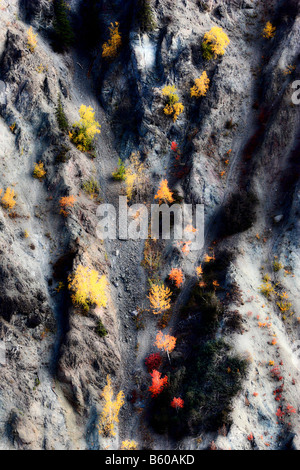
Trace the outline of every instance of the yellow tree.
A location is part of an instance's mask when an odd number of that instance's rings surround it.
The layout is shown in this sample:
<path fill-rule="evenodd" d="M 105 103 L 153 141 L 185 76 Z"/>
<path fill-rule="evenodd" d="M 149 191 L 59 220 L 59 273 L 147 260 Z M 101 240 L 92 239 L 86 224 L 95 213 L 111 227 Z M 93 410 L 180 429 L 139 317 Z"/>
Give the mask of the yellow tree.
<path fill-rule="evenodd" d="M 121 450 L 137 450 L 137 442 L 133 440 L 126 440 L 124 441 L 123 441 L 121 446 Z"/>
<path fill-rule="evenodd" d="M 173 85 L 168 85 L 163 88 L 162 92 L 163 96 L 167 97 L 168 102 L 167 103 L 164 109 L 164 114 L 172 116 L 173 114 L 173 121 L 175 122 L 178 118 L 180 114 L 184 111 L 184 107 L 182 103 L 180 102 L 179 101 L 179 96 L 178 96 L 176 87 Z"/>
<path fill-rule="evenodd" d="M 155 345 L 160 349 L 164 350 L 167 354 L 169 360 L 170 362 L 170 357 L 169 355 L 174 349 L 176 345 L 176 338 L 172 336 L 163 334 L 160 330 L 156 337 Z"/>
<path fill-rule="evenodd" d="M 201 278 L 203 274 L 203 270 L 201 264 L 197 267 L 196 266 L 196 271 L 198 278 Z"/>
<path fill-rule="evenodd" d="M 154 314 L 159 314 L 169 310 L 171 306 L 171 300 L 170 298 L 172 294 L 169 288 L 162 285 L 153 284 L 152 286 L 148 297 Z"/>
<path fill-rule="evenodd" d="M 274 26 L 270 23 L 272 22 L 267 22 L 263 31 L 263 37 L 267 39 L 269 39 L 273 38 L 276 34 L 276 27 L 272 27 Z"/>
<path fill-rule="evenodd" d="M 214 26 L 209 32 L 205 33 L 204 38 L 203 47 L 208 46 L 211 52 L 214 56 L 216 59 L 218 55 L 222 55 L 221 56 L 225 54 L 225 50 L 228 46 L 230 43 L 230 41 L 226 33 L 225 33 L 221 27 Z"/>
<path fill-rule="evenodd" d="M 159 203 L 166 202 L 171 203 L 174 201 L 173 194 L 170 190 L 168 186 L 168 182 L 167 179 L 161 181 L 157 194 L 155 195 L 155 199 L 159 199 Z"/>
<path fill-rule="evenodd" d="M 115 426 L 119 421 L 119 413 L 121 408 L 125 402 L 124 398 L 125 398 L 123 391 L 119 392 L 115 400 L 114 399 L 114 394 L 111 382 L 110 376 L 108 374 L 107 379 L 107 384 L 104 389 L 102 395 L 105 403 L 101 413 L 98 425 L 98 431 L 100 435 L 111 436 L 116 436 Z"/>
<path fill-rule="evenodd" d="M 111 23 L 111 25 L 109 29 L 110 33 L 110 37 L 108 41 L 102 45 L 102 57 L 108 59 L 112 59 L 116 57 L 122 44 L 122 40 L 121 35 L 119 31 L 119 23 L 115 21 L 115 24 Z"/>
<path fill-rule="evenodd" d="M 90 305 L 96 304 L 99 307 L 106 307 L 107 302 L 106 289 L 108 283 L 105 275 L 100 277 L 98 271 L 79 265 L 74 274 L 69 276 L 69 288 L 73 293 L 72 300 L 75 305 L 83 306 L 85 310 L 88 310 Z"/>
<path fill-rule="evenodd" d="M 80 120 L 73 124 L 73 132 L 69 132 L 69 136 L 71 140 L 76 146 L 80 151 L 85 152 L 91 150 L 93 147 L 93 141 L 96 135 L 101 133 L 101 126 L 95 119 L 95 114 L 94 109 L 90 106 L 81 105 L 79 110 Z"/>
<path fill-rule="evenodd" d="M 206 71 L 204 71 L 201 76 L 200 78 L 195 80 L 195 84 L 191 89 L 191 97 L 195 97 L 197 98 L 201 97 L 206 96 L 207 92 L 209 88 L 210 79 L 208 77 Z"/>
<path fill-rule="evenodd" d="M 33 177 L 37 179 L 43 179 L 46 174 L 46 172 L 44 168 L 44 163 L 40 162 L 38 163 L 36 163 L 33 174 Z"/>
<path fill-rule="evenodd" d="M 16 204 L 15 198 L 16 196 L 14 190 L 9 187 L 8 187 L 5 192 L 1 200 L 1 204 L 2 204 L 4 208 L 9 209 L 13 209 Z M 1 196 L 3 191 L 1 188 L 0 192 L 0 196 Z"/>
<path fill-rule="evenodd" d="M 125 177 L 126 193 L 129 200 L 131 200 L 134 193 L 139 198 L 143 197 L 146 193 L 149 186 L 149 179 L 146 172 L 146 168 L 144 163 L 140 161 L 140 156 L 139 152 L 135 153 L 132 153 L 130 157 L 129 162 L 125 170 Z"/>
<path fill-rule="evenodd" d="M 36 47 L 37 47 L 37 37 L 38 35 L 33 33 L 33 29 L 34 28 L 30 27 L 27 32 L 27 45 L 29 49 L 32 53 L 34 52 Z"/>

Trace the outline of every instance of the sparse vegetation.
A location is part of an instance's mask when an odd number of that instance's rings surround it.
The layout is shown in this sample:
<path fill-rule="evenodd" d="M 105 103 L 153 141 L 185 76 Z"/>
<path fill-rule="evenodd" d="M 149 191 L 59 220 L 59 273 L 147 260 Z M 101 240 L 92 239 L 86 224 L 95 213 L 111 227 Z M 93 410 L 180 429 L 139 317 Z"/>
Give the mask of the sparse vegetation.
<path fill-rule="evenodd" d="M 280 271 L 284 267 L 282 263 L 280 263 L 276 258 L 273 262 L 273 268 L 274 272 L 276 272 Z"/>
<path fill-rule="evenodd" d="M 83 190 L 92 198 L 90 199 L 94 199 L 98 197 L 100 192 L 100 186 L 98 182 L 93 178 L 90 178 L 90 179 L 84 182 L 82 186 Z"/>
<path fill-rule="evenodd" d="M 268 280 L 264 280 L 263 284 L 260 287 L 260 291 L 266 298 L 270 298 L 270 296 L 274 293 L 274 289 L 272 283 Z"/>

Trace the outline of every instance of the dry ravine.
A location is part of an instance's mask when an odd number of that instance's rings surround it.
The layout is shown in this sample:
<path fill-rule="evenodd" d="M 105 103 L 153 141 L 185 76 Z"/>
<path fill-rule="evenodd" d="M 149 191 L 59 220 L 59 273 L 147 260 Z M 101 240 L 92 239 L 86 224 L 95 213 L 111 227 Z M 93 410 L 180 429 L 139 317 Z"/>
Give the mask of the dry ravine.
<path fill-rule="evenodd" d="M 138 449 L 171 450 L 287 450 L 300 448 L 300 263 L 299 236 L 300 173 L 299 168 L 300 106 L 294 94 L 300 71 L 300 8 L 298 0 L 52 0 L 0 0 L 0 445 L 1 450 L 117 450 L 130 444 Z M 128 204 L 154 205 L 161 182 L 165 180 L 175 202 L 204 206 L 204 243 L 193 251 L 186 242 L 167 240 L 100 239 L 98 207 L 109 203 L 118 210 L 119 196 L 132 196 Z M 82 268 L 108 282 L 102 297 L 89 298 L 88 306 L 70 285 Z M 86 143 L 78 131 L 80 106 L 92 107 L 102 131 Z M 105 391 L 110 380 L 115 398 L 121 390 L 124 398 L 112 425 L 105 417 Z M 165 284 L 172 292 L 170 307 L 156 312 L 150 296 L 152 287 Z M 156 354 L 156 367 L 169 384 L 153 394 L 151 372 L 144 362 L 152 354 Z M 214 28 L 222 35 L 221 54 L 204 45 L 205 35 Z M 160 331 L 177 339 L 171 354 L 159 350 L 155 342 Z M 198 98 L 190 90 L 205 71 L 209 80 L 207 88 Z M 121 34 L 106 50 L 104 45 L 113 29 Z M 170 277 L 172 268 L 182 278 L 177 287 Z M 166 86 L 174 86 L 172 99 L 163 93 Z M 88 280 L 81 279 L 84 289 Z"/>

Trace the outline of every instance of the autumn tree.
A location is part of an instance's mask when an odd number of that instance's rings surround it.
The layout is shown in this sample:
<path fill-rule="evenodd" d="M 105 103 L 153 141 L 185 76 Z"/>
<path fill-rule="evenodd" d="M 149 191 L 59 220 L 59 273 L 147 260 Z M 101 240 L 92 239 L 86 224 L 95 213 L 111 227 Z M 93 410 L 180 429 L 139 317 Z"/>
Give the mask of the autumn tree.
<path fill-rule="evenodd" d="M 210 80 L 207 75 L 206 71 L 204 71 L 199 79 L 195 79 L 195 83 L 193 87 L 191 89 L 191 97 L 195 97 L 198 98 L 206 96 L 207 92 L 209 88 Z"/>
<path fill-rule="evenodd" d="M 204 38 L 202 45 L 203 54 L 205 59 L 208 60 L 215 58 L 220 55 L 221 56 L 225 54 L 226 49 L 230 43 L 230 41 L 227 35 L 221 27 L 214 26 L 209 32 L 205 33 Z"/>
<path fill-rule="evenodd" d="M 178 398 L 174 397 L 171 403 L 171 407 L 175 408 L 178 412 L 178 408 L 179 409 L 184 407 L 184 400 L 183 400 L 180 398 Z"/>
<path fill-rule="evenodd" d="M 115 400 L 114 399 L 114 394 L 111 382 L 110 376 L 108 374 L 107 379 L 107 384 L 104 389 L 102 395 L 105 403 L 101 413 L 98 425 L 98 430 L 99 434 L 107 437 L 116 435 L 115 428 L 119 421 L 119 413 L 121 408 L 125 402 L 124 398 L 125 398 L 123 391 L 119 392 Z"/>
<path fill-rule="evenodd" d="M 125 450 L 129 451 L 138 450 L 138 446 L 136 441 L 132 440 L 127 440 L 123 441 L 121 446 L 121 450 Z"/>
<path fill-rule="evenodd" d="M 263 37 L 267 39 L 272 39 L 276 34 L 276 27 L 272 27 L 274 26 L 270 23 L 272 22 L 267 22 L 264 28 L 263 33 Z"/>
<path fill-rule="evenodd" d="M 146 169 L 145 163 L 141 161 L 139 152 L 135 153 L 132 153 L 126 166 L 124 177 L 125 181 L 127 198 L 130 200 L 135 196 L 139 200 L 146 196 L 149 186 L 149 178 Z"/>
<path fill-rule="evenodd" d="M 169 354 L 174 350 L 176 343 L 176 338 L 172 336 L 163 334 L 160 330 L 156 337 L 155 345 L 160 349 L 164 350 L 167 354 L 169 360 L 170 362 L 170 358 Z"/>
<path fill-rule="evenodd" d="M 174 282 L 176 287 L 179 288 L 180 288 L 183 283 L 183 274 L 182 270 L 177 268 L 173 268 L 170 273 L 169 275 L 169 279 Z"/>
<path fill-rule="evenodd" d="M 1 205 L 6 209 L 12 209 L 14 208 L 16 204 L 16 199 L 15 201 L 16 195 L 13 189 L 9 187 L 8 187 L 5 192 L 1 200 Z M 0 195 L 1 197 L 3 191 L 1 188 L 0 191 Z"/>
<path fill-rule="evenodd" d="M 75 196 L 71 195 L 71 196 L 62 197 L 60 200 L 59 205 L 60 203 L 60 214 L 64 215 L 66 218 L 69 214 L 69 211 L 73 208 L 76 201 L 76 200 Z"/>
<path fill-rule="evenodd" d="M 174 141 L 172 141 L 171 146 L 171 150 L 174 152 L 178 152 L 178 144 Z"/>
<path fill-rule="evenodd" d="M 38 163 L 36 163 L 33 173 L 33 177 L 40 180 L 44 178 L 46 174 L 46 172 L 44 168 L 44 163 L 41 162 L 41 161 Z"/>
<path fill-rule="evenodd" d="M 197 267 L 196 266 L 196 271 L 198 278 L 201 278 L 203 274 L 203 270 L 201 264 Z"/>
<path fill-rule="evenodd" d="M 27 34 L 27 46 L 29 50 L 33 53 L 35 50 L 37 46 L 37 34 L 34 34 L 32 26 L 28 29 Z"/>
<path fill-rule="evenodd" d="M 120 23 L 116 22 L 115 23 L 111 23 L 111 25 L 109 29 L 110 34 L 110 38 L 107 42 L 103 44 L 102 49 L 102 57 L 108 59 L 114 59 L 118 55 L 120 48 L 122 44 L 122 39 L 121 35 L 119 31 L 119 24 Z"/>
<path fill-rule="evenodd" d="M 168 377 L 166 376 L 162 378 L 162 374 L 157 370 L 153 370 L 150 375 L 151 375 L 152 379 L 152 384 L 149 388 L 150 393 L 151 391 L 152 397 L 157 397 L 163 390 L 168 384 Z"/>
<path fill-rule="evenodd" d="M 168 182 L 167 179 L 166 179 L 161 182 L 158 190 L 156 196 L 155 194 L 155 199 L 158 199 L 160 205 L 162 202 L 166 202 L 170 203 L 174 202 L 173 194 L 170 190 L 168 186 Z"/>
<path fill-rule="evenodd" d="M 83 152 L 87 152 L 93 149 L 93 141 L 96 135 L 101 133 L 100 129 L 101 125 L 95 120 L 95 114 L 94 109 L 90 106 L 81 105 L 79 110 L 80 120 L 73 124 L 73 131 L 69 133 L 70 140 L 74 143 L 79 150 Z"/>
<path fill-rule="evenodd" d="M 158 369 L 160 366 L 162 362 L 162 358 L 160 354 L 158 353 L 154 353 L 147 357 L 145 361 L 145 364 L 147 368 L 149 373 L 153 371 L 154 369 Z"/>
<path fill-rule="evenodd" d="M 69 276 L 69 288 L 73 293 L 72 300 L 75 305 L 82 306 L 86 310 L 88 310 L 90 306 L 95 304 L 99 307 L 106 307 L 107 303 L 106 288 L 108 284 L 105 274 L 100 277 L 98 271 L 79 265 L 76 270 L 75 273 Z"/>
<path fill-rule="evenodd" d="M 184 111 L 184 107 L 182 103 L 180 102 L 179 101 L 179 96 L 178 96 L 176 87 L 173 85 L 168 85 L 170 86 L 165 86 L 162 91 L 163 96 L 167 97 L 167 102 L 164 109 L 164 112 L 166 115 L 173 116 L 173 120 L 175 123 L 180 114 Z"/>
<path fill-rule="evenodd" d="M 170 298 L 172 294 L 169 288 L 164 286 L 164 285 L 153 284 L 150 291 L 149 296 L 150 303 L 154 314 L 159 314 L 165 312 L 169 310 L 171 306 L 171 300 Z"/>

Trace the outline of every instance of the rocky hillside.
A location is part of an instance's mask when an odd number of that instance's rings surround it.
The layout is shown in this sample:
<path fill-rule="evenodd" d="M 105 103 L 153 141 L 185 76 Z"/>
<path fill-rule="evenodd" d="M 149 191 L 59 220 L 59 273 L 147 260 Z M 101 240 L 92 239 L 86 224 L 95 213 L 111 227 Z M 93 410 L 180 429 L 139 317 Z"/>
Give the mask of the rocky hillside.
<path fill-rule="evenodd" d="M 300 107 L 292 99 L 294 82 L 299 78 L 300 8 L 297 0 L 66 0 L 0 0 L 0 189 L 0 352 L 0 425 L 0 449 L 119 449 L 126 440 L 134 440 L 138 449 L 300 449 L 300 306 L 299 197 Z M 128 194 L 128 175 L 136 175 L 130 203 L 153 204 L 161 181 L 166 179 L 175 202 L 205 205 L 204 246 L 190 252 L 188 244 L 169 240 L 100 240 L 97 210 L 104 202 L 118 207 L 119 197 Z M 154 343 L 159 330 L 176 338 L 176 345 L 169 358 L 161 351 L 159 370 L 169 383 L 157 397 L 150 397 L 151 377 L 144 360 L 159 351 Z M 106 292 L 85 304 L 70 285 L 81 268 L 97 273 L 97 279 L 107 280 Z M 113 433 L 103 424 L 106 400 L 102 393 L 110 379 L 115 397 L 122 390 L 125 396 Z M 80 106 L 92 107 L 102 132 L 89 142 L 77 140 Z M 154 316 L 148 293 L 163 282 L 172 291 L 171 308 Z M 217 26 L 231 40 L 223 54 L 204 53 L 205 34 Z M 166 112 L 165 86 L 175 86 L 180 109 L 177 120 Z M 191 96 L 191 89 L 205 71 L 210 82 L 202 97 Z M 119 33 L 106 57 L 103 47 L 116 27 Z M 183 279 L 176 287 L 168 275 L 176 268 Z M 183 409 L 169 406 L 175 396 L 184 400 Z M 268 21 L 272 29 L 268 37 L 262 35 Z"/>

